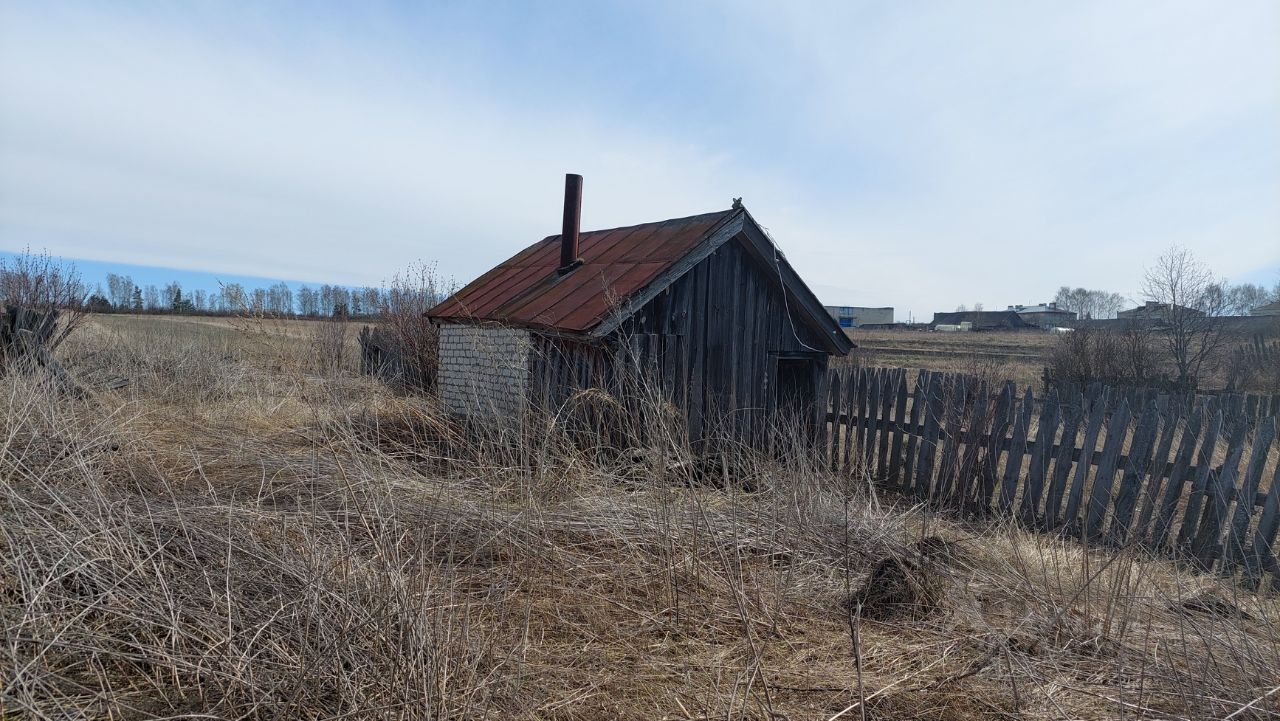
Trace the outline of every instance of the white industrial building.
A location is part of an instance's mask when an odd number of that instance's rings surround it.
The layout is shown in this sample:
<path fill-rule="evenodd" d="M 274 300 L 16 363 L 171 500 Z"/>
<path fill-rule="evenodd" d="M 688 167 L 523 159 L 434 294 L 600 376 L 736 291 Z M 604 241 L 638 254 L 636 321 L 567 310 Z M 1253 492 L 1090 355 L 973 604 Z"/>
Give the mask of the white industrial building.
<path fill-rule="evenodd" d="M 867 325 L 886 325 L 894 323 L 894 307 L 824 306 L 825 310 L 833 317 L 842 328 L 855 328 Z"/>

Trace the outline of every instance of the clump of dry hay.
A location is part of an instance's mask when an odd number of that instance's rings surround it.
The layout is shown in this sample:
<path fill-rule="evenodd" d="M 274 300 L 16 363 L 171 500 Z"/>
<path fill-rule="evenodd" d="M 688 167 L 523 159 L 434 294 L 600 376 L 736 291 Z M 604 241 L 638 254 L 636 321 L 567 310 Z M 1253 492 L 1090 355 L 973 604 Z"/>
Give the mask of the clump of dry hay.
<path fill-rule="evenodd" d="M 511 447 L 499 431 L 461 430 L 425 403 L 343 375 L 313 381 L 276 354 L 257 354 L 218 342 L 192 341 L 192 380 L 152 363 L 140 383 L 85 401 L 63 398 L 14 377 L 0 381 L 0 718 L 69 718 L 742 719 L 873 719 L 1276 718 L 1276 669 L 1280 667 L 1280 602 L 1131 553 L 1094 550 L 1014 527 L 959 525 L 858 492 L 795 452 L 781 462 L 744 453 L 723 471 L 751 483 L 699 484 L 680 466 L 661 461 L 679 450 L 673 442 L 622 481 L 613 466 L 543 426 Z M 1189 612 L 1183 601 L 1219 598 L 1241 613 Z M 832 608 L 843 593 L 863 608 L 857 625 Z M 108 345 L 92 358 L 125 356 Z M 146 347 L 121 331 L 128 350 Z"/>
<path fill-rule="evenodd" d="M 946 589 L 948 566 L 955 547 L 953 543 L 936 536 L 927 536 L 905 551 L 892 553 L 875 563 L 861 587 L 841 602 L 846 611 L 875 620 L 885 621 L 897 618 L 921 617 L 942 605 Z"/>

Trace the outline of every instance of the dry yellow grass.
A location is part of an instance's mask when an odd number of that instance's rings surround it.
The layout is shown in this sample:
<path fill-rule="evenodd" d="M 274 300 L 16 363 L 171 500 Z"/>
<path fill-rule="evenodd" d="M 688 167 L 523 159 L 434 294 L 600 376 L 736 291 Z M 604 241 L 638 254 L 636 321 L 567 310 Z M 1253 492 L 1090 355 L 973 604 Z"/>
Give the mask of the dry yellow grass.
<path fill-rule="evenodd" d="M 312 351 L 311 331 L 286 323 L 102 318 L 63 352 L 80 378 L 128 377 L 130 385 L 81 401 L 53 396 L 30 378 L 4 377 L 0 469 L 0 621 L 0 718 L 456 718 L 673 719 L 1276 718 L 1280 662 L 1280 603 L 1129 553 L 1095 551 L 1007 526 L 958 524 L 876 494 L 860 480 L 829 476 L 801 453 L 777 462 L 745 454 L 717 479 L 690 474 L 680 446 L 656 423 L 646 453 L 614 453 L 570 443 L 551 426 L 511 447 L 486 428 L 460 429 L 423 398 L 401 395 L 353 374 L 350 362 L 324 368 Z M 913 558 L 913 545 L 924 536 L 948 540 L 946 559 L 927 567 L 938 605 L 875 622 L 844 602 L 883 558 Z"/>
<path fill-rule="evenodd" d="M 1054 336 L 1038 331 L 996 332 L 941 332 L 894 330 L 856 330 L 846 331 L 857 345 L 867 365 L 965 373 L 1004 380 L 1014 380 L 1021 386 L 1039 386 Z"/>

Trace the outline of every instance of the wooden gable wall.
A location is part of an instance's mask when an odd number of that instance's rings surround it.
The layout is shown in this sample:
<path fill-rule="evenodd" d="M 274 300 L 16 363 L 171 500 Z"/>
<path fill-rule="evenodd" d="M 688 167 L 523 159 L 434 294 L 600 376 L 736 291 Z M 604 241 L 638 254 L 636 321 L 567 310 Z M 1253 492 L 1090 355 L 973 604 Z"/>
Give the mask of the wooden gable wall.
<path fill-rule="evenodd" d="M 814 390 L 826 369 L 828 355 L 822 340 L 803 322 L 794 297 L 785 297 L 779 278 L 752 257 L 740 237 L 722 245 L 634 314 L 615 334 L 617 339 L 640 351 L 668 397 L 688 414 L 691 438 L 698 439 L 713 431 L 713 425 L 724 418 L 736 436 L 755 435 L 774 409 L 775 376 L 778 357 L 812 356 Z"/>

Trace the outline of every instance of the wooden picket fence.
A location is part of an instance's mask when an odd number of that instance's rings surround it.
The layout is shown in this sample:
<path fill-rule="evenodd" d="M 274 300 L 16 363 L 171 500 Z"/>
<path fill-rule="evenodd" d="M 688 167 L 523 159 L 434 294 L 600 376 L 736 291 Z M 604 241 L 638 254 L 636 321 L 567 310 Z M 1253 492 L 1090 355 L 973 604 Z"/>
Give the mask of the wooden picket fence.
<path fill-rule="evenodd" d="M 1138 546 L 1203 570 L 1239 576 L 1250 587 L 1266 585 L 1280 591 L 1280 566 L 1274 546 L 1280 521 L 1280 463 L 1272 447 L 1276 432 L 1276 415 L 1250 415 L 1230 404 L 1203 401 L 1190 408 L 1152 398 L 1133 406 L 1122 393 L 1118 403 L 1108 402 L 1109 393 L 1060 395 L 1054 389 L 1038 400 L 1030 388 L 1019 394 L 1013 383 L 989 384 L 973 377 L 891 368 L 854 368 L 829 372 L 823 382 L 818 441 L 833 471 L 866 475 L 880 484 L 937 507 L 949 508 L 967 517 L 1008 516 L 1031 528 L 1114 546 Z"/>

